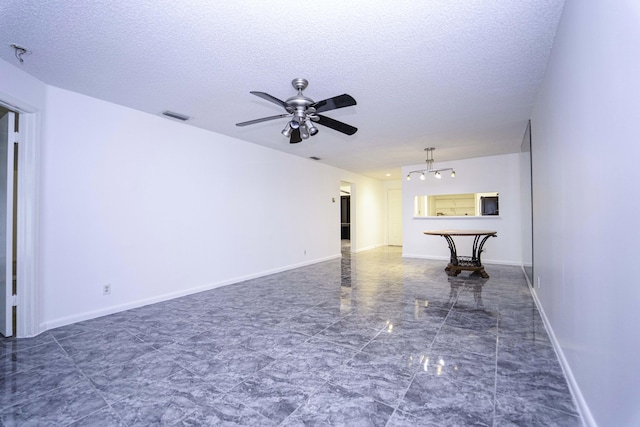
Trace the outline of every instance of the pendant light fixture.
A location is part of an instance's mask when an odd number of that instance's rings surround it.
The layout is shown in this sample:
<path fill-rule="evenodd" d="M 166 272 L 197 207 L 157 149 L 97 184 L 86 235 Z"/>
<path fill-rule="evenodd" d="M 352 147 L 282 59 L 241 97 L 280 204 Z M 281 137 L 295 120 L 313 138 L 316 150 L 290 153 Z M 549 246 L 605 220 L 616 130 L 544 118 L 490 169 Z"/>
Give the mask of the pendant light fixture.
<path fill-rule="evenodd" d="M 448 168 L 434 169 L 433 166 L 434 162 L 433 155 L 434 147 L 429 147 L 424 149 L 427 153 L 427 160 L 426 158 L 427 169 L 418 170 L 410 171 L 406 177 L 407 181 L 411 181 L 411 174 L 420 174 L 420 179 L 425 181 L 425 175 L 432 172 L 437 180 L 443 178 L 441 172 L 446 171 L 451 171 L 450 177 L 455 178 L 456 174 L 453 168 Z"/>

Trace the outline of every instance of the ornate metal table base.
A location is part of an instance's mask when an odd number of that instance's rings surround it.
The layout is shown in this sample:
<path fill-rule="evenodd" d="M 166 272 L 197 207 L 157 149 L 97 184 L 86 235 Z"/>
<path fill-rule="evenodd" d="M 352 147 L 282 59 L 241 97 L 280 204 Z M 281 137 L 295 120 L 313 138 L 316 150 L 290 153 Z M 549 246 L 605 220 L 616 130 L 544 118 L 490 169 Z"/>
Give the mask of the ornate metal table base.
<path fill-rule="evenodd" d="M 449 263 L 445 268 L 445 272 L 447 272 L 447 275 L 454 277 L 464 270 L 473 271 L 472 275 L 477 275 L 483 278 L 489 278 L 490 276 L 485 272 L 484 266 L 480 265 L 466 265 L 460 264 L 456 265 Z"/>
<path fill-rule="evenodd" d="M 475 230 L 440 230 L 436 231 L 425 231 L 424 234 L 433 235 L 439 235 L 445 238 L 449 247 L 451 255 L 449 263 L 445 269 L 447 275 L 455 277 L 463 270 L 472 271 L 472 275 L 478 275 L 483 278 L 490 278 L 481 262 L 481 254 L 485 243 L 489 237 L 497 237 L 497 232 L 493 231 Z M 458 256 L 455 244 L 452 236 L 474 236 L 472 252 L 472 256 Z"/>

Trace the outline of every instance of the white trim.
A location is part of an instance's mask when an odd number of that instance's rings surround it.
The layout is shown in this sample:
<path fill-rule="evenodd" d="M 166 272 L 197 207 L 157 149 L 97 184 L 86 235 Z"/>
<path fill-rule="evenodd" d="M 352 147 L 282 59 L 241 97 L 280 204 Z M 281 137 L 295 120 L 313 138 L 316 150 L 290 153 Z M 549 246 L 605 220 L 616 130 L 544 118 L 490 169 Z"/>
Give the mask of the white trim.
<path fill-rule="evenodd" d="M 19 114 L 18 157 L 17 226 L 16 238 L 17 244 L 17 277 L 18 291 L 20 295 L 20 306 L 17 311 L 17 338 L 37 336 L 41 331 L 38 327 L 39 321 L 36 265 L 38 233 L 37 221 L 38 209 L 38 196 L 39 134 L 41 115 L 36 109 L 2 92 L 0 104 Z"/>
<path fill-rule="evenodd" d="M 436 256 L 417 254 L 411 254 L 403 253 L 402 256 L 404 258 L 412 258 L 433 260 L 444 261 L 449 261 L 451 256 Z M 517 266 L 521 266 L 521 262 L 517 261 L 495 260 L 490 259 L 486 260 L 487 259 L 482 259 L 482 265 L 500 265 Z"/>
<path fill-rule="evenodd" d="M 1 291 L 1 301 L 2 306 L 0 320 L 0 333 L 7 337 L 13 336 L 13 308 L 14 304 L 13 283 L 13 254 L 14 200 L 14 143 L 16 139 L 15 126 L 15 114 L 12 110 L 2 116 L 2 134 L 0 138 L 2 140 L 0 150 L 2 154 L 0 164 L 2 186 L 4 194 L 2 202 L 4 204 L 3 221 L 0 225 L 3 229 L 4 241 L 2 248 L 2 257 L 3 271 L 1 279 L 3 283 Z"/>
<path fill-rule="evenodd" d="M 44 331 L 55 328 L 119 312 L 169 300 L 237 283 L 285 271 L 340 258 L 341 254 L 333 255 L 309 261 L 247 275 L 224 280 L 204 285 L 152 297 L 119 305 L 51 320 L 40 325 L 40 330 Z"/>
<path fill-rule="evenodd" d="M 484 220 L 495 219 L 502 219 L 502 216 L 488 215 L 482 215 L 454 216 L 440 215 L 442 216 L 413 216 L 412 219 L 417 220 L 433 220 L 456 219 L 480 219 Z"/>
<path fill-rule="evenodd" d="M 36 270 L 38 231 L 37 223 L 38 211 L 38 151 L 39 142 L 38 133 L 40 118 L 40 113 L 31 113 L 19 112 L 19 135 L 17 210 L 17 278 L 21 305 L 17 311 L 17 337 L 29 337 L 37 335 L 42 331 L 38 329 L 39 322 L 37 274 Z"/>
<path fill-rule="evenodd" d="M 540 301 L 534 288 L 522 266 L 522 269 L 528 284 L 529 289 L 532 295 L 534 301 L 543 321 L 544 325 L 557 356 L 566 379 L 575 404 L 581 417 L 583 424 L 588 427 L 597 427 L 597 424 L 582 394 L 568 362 L 556 337 Z"/>

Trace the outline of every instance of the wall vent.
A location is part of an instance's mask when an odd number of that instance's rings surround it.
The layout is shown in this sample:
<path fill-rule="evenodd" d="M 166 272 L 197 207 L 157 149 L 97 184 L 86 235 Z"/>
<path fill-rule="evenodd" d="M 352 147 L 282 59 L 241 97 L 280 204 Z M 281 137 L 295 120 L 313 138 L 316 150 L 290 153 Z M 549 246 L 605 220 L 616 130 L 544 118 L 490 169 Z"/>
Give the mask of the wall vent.
<path fill-rule="evenodd" d="M 186 121 L 190 119 L 190 117 L 188 116 L 173 112 L 169 111 L 165 111 L 161 113 L 163 114 L 162 115 L 175 119 L 183 121 Z"/>
<path fill-rule="evenodd" d="M 309 158 L 313 160 L 317 160 L 315 161 L 321 160 L 321 158 L 314 156 L 310 156 Z"/>

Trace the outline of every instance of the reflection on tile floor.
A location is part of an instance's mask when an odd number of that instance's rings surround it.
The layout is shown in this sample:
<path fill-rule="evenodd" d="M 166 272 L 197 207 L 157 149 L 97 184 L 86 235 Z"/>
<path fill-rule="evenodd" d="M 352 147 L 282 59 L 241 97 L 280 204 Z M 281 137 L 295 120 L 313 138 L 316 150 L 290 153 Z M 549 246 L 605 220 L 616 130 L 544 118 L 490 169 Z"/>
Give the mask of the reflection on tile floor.
<path fill-rule="evenodd" d="M 457 279 L 446 276 L 443 262 L 401 258 L 401 247 L 384 247 L 330 261 L 55 329 L 26 340 L 0 340 L 0 419 L 3 425 L 137 426 L 142 425 L 237 425 L 260 426 L 336 425 L 353 426 L 439 426 L 582 425 L 556 357 L 519 267 L 490 265 L 487 269 L 491 279 L 474 278 L 463 272 Z"/>

